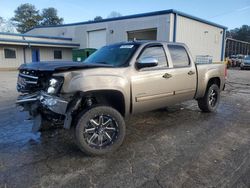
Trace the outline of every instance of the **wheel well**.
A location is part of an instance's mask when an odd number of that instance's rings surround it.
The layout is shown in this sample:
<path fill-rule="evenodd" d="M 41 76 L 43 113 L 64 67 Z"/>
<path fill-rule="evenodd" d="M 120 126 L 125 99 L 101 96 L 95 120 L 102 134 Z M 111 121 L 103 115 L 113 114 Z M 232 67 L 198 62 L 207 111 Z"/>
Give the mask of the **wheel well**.
<path fill-rule="evenodd" d="M 215 78 L 210 78 L 209 82 L 208 80 L 207 88 L 213 84 L 219 85 L 218 86 L 220 89 L 221 82 L 219 77 L 213 77 Z"/>
<path fill-rule="evenodd" d="M 112 90 L 102 90 L 100 91 L 92 91 L 87 93 L 87 95 L 85 95 L 85 97 L 89 97 L 93 99 L 94 99 L 95 103 L 98 104 L 102 104 L 110 106 L 114 108 L 121 113 L 122 116 L 125 116 L 125 100 L 123 95 L 120 91 Z"/>

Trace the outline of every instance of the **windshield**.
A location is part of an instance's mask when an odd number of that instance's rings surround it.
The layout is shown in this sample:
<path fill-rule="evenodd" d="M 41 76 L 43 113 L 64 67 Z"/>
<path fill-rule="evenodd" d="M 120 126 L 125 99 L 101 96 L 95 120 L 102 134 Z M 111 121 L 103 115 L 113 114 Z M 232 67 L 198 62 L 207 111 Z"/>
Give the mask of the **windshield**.
<path fill-rule="evenodd" d="M 115 67 L 128 66 L 129 61 L 132 56 L 138 47 L 138 45 L 136 44 L 117 44 L 113 45 L 105 46 L 98 50 L 90 56 L 84 61 L 84 63 L 97 64 L 105 64 L 110 65 Z"/>

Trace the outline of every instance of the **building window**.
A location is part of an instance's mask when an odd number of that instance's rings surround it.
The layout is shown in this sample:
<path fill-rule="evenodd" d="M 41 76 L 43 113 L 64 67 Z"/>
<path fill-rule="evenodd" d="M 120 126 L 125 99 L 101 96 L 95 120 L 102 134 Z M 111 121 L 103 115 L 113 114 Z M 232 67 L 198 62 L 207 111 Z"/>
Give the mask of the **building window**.
<path fill-rule="evenodd" d="M 5 48 L 4 50 L 4 54 L 6 59 L 15 59 L 16 57 L 16 50 L 12 48 Z"/>
<path fill-rule="evenodd" d="M 54 59 L 62 59 L 62 51 L 60 50 L 54 50 Z"/>

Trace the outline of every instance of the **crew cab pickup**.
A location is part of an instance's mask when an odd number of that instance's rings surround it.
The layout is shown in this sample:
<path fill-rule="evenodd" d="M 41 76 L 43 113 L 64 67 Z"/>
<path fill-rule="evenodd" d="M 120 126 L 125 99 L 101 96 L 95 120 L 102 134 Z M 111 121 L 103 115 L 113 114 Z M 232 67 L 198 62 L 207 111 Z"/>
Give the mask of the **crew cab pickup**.
<path fill-rule="evenodd" d="M 224 88 L 225 82 L 225 64 L 206 64 L 196 65 L 193 60 L 189 50 L 185 44 L 177 43 L 171 43 L 156 41 L 134 41 L 121 43 L 105 46 L 98 50 L 83 62 L 45 62 L 25 64 L 20 65 L 17 86 L 17 90 L 22 93 L 18 98 L 16 103 L 29 113 L 34 120 L 33 130 L 37 131 L 43 128 L 49 122 L 51 126 L 56 125 L 60 125 L 67 129 L 73 128 L 77 144 L 82 151 L 90 155 L 101 155 L 115 150 L 122 144 L 125 134 L 125 124 L 124 117 L 133 114 L 161 108 L 188 100 L 194 99 L 198 101 L 199 108 L 204 112 L 214 112 L 218 106 L 220 99 L 220 91 Z"/>

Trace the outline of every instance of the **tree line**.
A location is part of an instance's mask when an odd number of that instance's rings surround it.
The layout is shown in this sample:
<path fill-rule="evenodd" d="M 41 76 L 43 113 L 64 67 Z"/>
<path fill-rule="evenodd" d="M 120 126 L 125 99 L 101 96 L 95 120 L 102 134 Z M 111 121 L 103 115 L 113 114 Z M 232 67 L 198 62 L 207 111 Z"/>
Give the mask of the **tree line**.
<path fill-rule="evenodd" d="M 59 25 L 63 23 L 63 18 L 61 18 L 57 15 L 57 11 L 55 8 L 51 7 L 43 9 L 41 11 L 37 9 L 34 5 L 26 3 L 27 4 L 22 4 L 19 6 L 17 8 L 14 12 L 14 17 L 8 20 L 3 19 L 5 18 L 0 17 L 0 27 L 1 31 L 6 32 L 12 32 L 16 29 L 17 32 L 24 33 L 31 29 L 32 28 L 38 26 Z"/>
<path fill-rule="evenodd" d="M 250 26 L 248 25 L 244 25 L 239 28 L 237 28 L 227 31 L 227 36 L 228 38 L 232 38 L 238 40 L 249 42 L 250 42 Z"/>
<path fill-rule="evenodd" d="M 14 17 L 8 20 L 6 20 L 0 16 L 0 31 L 5 32 L 15 32 L 15 30 L 20 33 L 24 33 L 33 28 L 38 26 L 42 26 L 59 25 L 63 24 L 64 19 L 58 16 L 58 12 L 56 8 L 51 7 L 43 9 L 41 11 L 37 9 L 34 5 L 27 3 L 19 5 L 16 10 L 14 12 Z M 119 17 L 122 15 L 118 12 L 112 11 L 108 16 L 108 18 L 115 17 Z M 103 19 L 101 16 L 96 16 L 93 21 L 99 21 Z"/>

